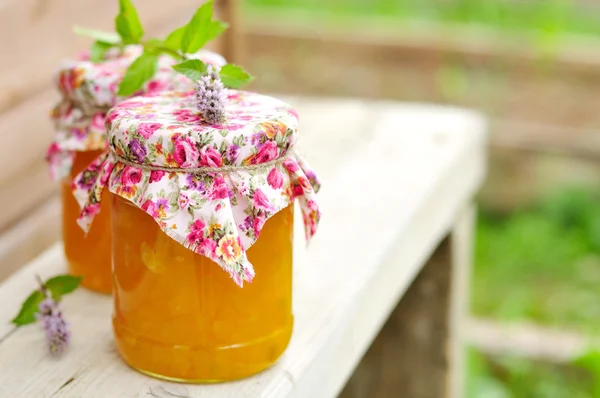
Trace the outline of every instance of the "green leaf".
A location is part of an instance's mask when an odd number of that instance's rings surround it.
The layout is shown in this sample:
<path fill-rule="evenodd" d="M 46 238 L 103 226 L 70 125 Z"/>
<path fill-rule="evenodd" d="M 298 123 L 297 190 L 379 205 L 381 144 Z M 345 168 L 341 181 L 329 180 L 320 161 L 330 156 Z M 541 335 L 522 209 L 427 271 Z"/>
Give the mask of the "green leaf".
<path fill-rule="evenodd" d="M 219 74 L 222 81 L 225 86 L 231 88 L 238 89 L 244 86 L 252 81 L 253 77 L 239 66 L 232 64 L 225 64 L 221 69 Z"/>
<path fill-rule="evenodd" d="M 119 35 L 112 32 L 108 32 L 86 28 L 75 25 L 72 29 L 76 34 L 94 39 L 94 40 L 109 44 L 113 44 L 115 45 L 120 43 L 121 39 Z"/>
<path fill-rule="evenodd" d="M 213 10 L 213 4 L 212 0 L 202 5 L 196 12 L 190 21 L 185 27 L 181 40 L 180 50 L 184 53 L 193 53 L 199 50 L 209 41 L 217 37 L 227 29 L 227 23 L 212 20 Z M 174 42 L 177 37 L 171 38 Z M 179 33 L 174 34 L 178 35 Z"/>
<path fill-rule="evenodd" d="M 201 61 L 197 59 L 190 59 L 174 65 L 172 67 L 175 71 L 195 81 L 199 80 L 205 74 L 207 70 L 207 66 Z"/>
<path fill-rule="evenodd" d="M 95 63 L 101 62 L 104 58 L 105 54 L 107 50 L 113 47 L 113 44 L 108 43 L 99 41 L 96 41 L 92 46 L 90 52 L 90 60 Z"/>
<path fill-rule="evenodd" d="M 212 20 L 213 8 L 213 2 L 210 0 L 199 7 L 188 24 L 185 27 L 181 40 L 180 50 L 184 53 L 194 52 L 198 50 L 192 50 L 196 47 L 201 31 L 210 25 Z"/>
<path fill-rule="evenodd" d="M 187 26 L 183 26 L 179 28 L 170 33 L 167 37 L 164 42 L 164 46 L 170 49 L 178 51 L 181 47 L 181 44 L 184 32 Z"/>
<path fill-rule="evenodd" d="M 201 48 L 208 42 L 216 38 L 226 31 L 229 26 L 226 22 L 220 21 L 211 21 L 211 23 L 204 33 L 204 43 L 200 46 L 194 52 L 199 50 Z"/>
<path fill-rule="evenodd" d="M 44 283 L 45 287 L 52 293 L 53 299 L 59 302 L 62 296 L 72 292 L 80 285 L 81 279 L 83 278 L 69 275 L 60 275 L 49 279 Z"/>
<path fill-rule="evenodd" d="M 162 40 L 154 38 L 150 38 L 152 39 L 145 40 L 143 45 L 146 52 L 150 52 L 155 53 L 161 52 L 161 48 L 165 46 Z"/>
<path fill-rule="evenodd" d="M 172 58 L 176 61 L 182 61 L 186 59 L 178 51 L 173 49 L 166 46 L 164 41 L 159 39 L 153 38 L 144 41 L 144 51 L 150 53 L 158 55 L 165 54 Z"/>
<path fill-rule="evenodd" d="M 38 305 L 44 300 L 44 296 L 41 291 L 37 290 L 32 292 L 28 298 L 24 301 L 18 314 L 11 322 L 17 326 L 21 326 L 32 323 L 36 321 L 36 315 L 39 310 Z"/>
<path fill-rule="evenodd" d="M 145 82 L 146 82 L 153 77 L 156 71 L 158 62 L 158 55 L 152 53 L 144 52 L 137 58 L 133 62 L 126 71 L 122 81 L 121 82 L 118 89 L 118 95 L 123 96 L 128 96 L 133 94 L 141 88 Z"/>
<path fill-rule="evenodd" d="M 144 32 L 138 16 L 137 11 L 130 0 L 119 0 L 120 11 L 115 20 L 116 30 L 124 44 L 136 44 L 140 42 Z"/>

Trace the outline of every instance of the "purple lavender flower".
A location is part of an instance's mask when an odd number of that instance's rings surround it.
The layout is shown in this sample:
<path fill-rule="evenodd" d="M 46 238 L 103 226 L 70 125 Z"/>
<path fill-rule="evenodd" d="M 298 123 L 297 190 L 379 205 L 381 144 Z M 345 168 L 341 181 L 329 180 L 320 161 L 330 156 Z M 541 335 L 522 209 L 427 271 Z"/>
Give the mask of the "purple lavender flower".
<path fill-rule="evenodd" d="M 225 121 L 225 112 L 226 90 L 219 76 L 219 67 L 208 66 L 207 74 L 200 79 L 196 88 L 197 108 L 206 122 L 213 125 L 221 123 Z"/>
<path fill-rule="evenodd" d="M 132 153 L 140 163 L 143 163 L 147 152 L 146 153 L 146 148 L 142 145 L 138 139 L 133 139 L 128 145 L 128 146 Z"/>
<path fill-rule="evenodd" d="M 46 332 L 46 339 L 49 350 L 52 355 L 58 355 L 64 352 L 70 341 L 70 332 L 56 301 L 46 291 L 46 298 L 38 305 L 39 311 L 38 318 L 41 322 Z"/>

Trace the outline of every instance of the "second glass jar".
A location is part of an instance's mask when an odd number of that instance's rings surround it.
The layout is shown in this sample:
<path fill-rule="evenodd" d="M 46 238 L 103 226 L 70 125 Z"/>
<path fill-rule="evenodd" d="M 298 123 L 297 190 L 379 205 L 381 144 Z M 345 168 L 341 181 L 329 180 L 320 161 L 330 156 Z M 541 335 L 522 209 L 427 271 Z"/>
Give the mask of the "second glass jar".
<path fill-rule="evenodd" d="M 66 179 L 62 182 L 62 201 L 63 215 L 62 232 L 65 255 L 68 265 L 69 274 L 82 277 L 82 285 L 92 290 L 103 293 L 110 293 L 112 288 L 110 224 L 110 201 L 107 197 L 101 201 L 101 211 L 97 216 L 88 234 L 82 231 L 77 222 L 81 210 L 72 193 L 71 184 L 73 179 L 100 155 L 103 151 L 88 151 L 84 152 L 76 152 L 70 178 Z M 106 196 L 110 193 L 105 191 L 102 196 Z"/>

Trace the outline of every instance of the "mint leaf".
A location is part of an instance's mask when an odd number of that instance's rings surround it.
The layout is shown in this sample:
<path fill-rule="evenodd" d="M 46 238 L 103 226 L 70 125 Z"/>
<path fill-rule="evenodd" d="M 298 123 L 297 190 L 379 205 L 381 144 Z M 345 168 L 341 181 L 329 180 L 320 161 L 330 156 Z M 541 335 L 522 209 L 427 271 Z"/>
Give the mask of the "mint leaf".
<path fill-rule="evenodd" d="M 197 49 L 193 51 L 197 51 L 204 46 L 207 42 L 212 40 L 216 38 L 226 31 L 229 26 L 226 22 L 218 21 L 211 21 L 211 23 L 205 32 L 203 40 L 207 40 Z"/>
<path fill-rule="evenodd" d="M 180 48 L 183 53 L 188 53 L 198 51 L 193 49 L 197 46 L 198 37 L 201 33 L 201 31 L 210 25 L 212 19 L 213 9 L 213 2 L 210 0 L 199 7 L 188 24 L 185 27 L 181 40 L 181 44 Z"/>
<path fill-rule="evenodd" d="M 32 323 L 36 321 L 36 315 L 39 310 L 38 305 L 44 300 L 44 296 L 41 291 L 37 290 L 31 293 L 29 297 L 24 301 L 18 314 L 11 322 L 17 326 L 21 326 Z"/>
<path fill-rule="evenodd" d="M 95 63 L 97 63 L 103 60 L 104 60 L 105 52 L 106 54 L 107 50 L 113 47 L 113 44 L 108 43 L 100 41 L 96 41 L 92 46 L 90 52 L 90 60 Z"/>
<path fill-rule="evenodd" d="M 187 26 L 183 26 L 179 28 L 170 33 L 167 37 L 164 42 L 164 46 L 170 49 L 177 51 L 181 48 L 181 44 L 184 32 Z"/>
<path fill-rule="evenodd" d="M 174 65 L 172 67 L 175 71 L 195 81 L 199 80 L 205 74 L 207 70 L 207 66 L 201 61 L 197 59 L 190 59 Z"/>
<path fill-rule="evenodd" d="M 159 39 L 149 39 L 144 42 L 144 51 L 159 55 L 164 54 L 168 55 L 176 61 L 181 62 L 187 58 L 181 54 L 180 54 L 178 50 L 166 46 L 165 42 Z"/>
<path fill-rule="evenodd" d="M 138 16 L 137 11 L 130 0 L 119 0 L 120 11 L 115 20 L 116 30 L 124 44 L 136 44 L 140 42 L 144 32 Z"/>
<path fill-rule="evenodd" d="M 150 38 L 152 39 L 145 40 L 143 46 L 145 51 L 154 53 L 161 50 L 160 49 L 165 46 L 164 45 L 163 41 L 159 39 L 154 38 Z"/>
<path fill-rule="evenodd" d="M 238 89 L 246 85 L 252 81 L 253 77 L 239 66 L 232 64 L 225 64 L 221 69 L 219 73 L 221 80 L 225 86 L 231 88 Z"/>
<path fill-rule="evenodd" d="M 118 95 L 123 96 L 128 96 L 133 94 L 141 88 L 145 82 L 152 78 L 156 71 L 158 62 L 158 55 L 148 52 L 144 52 L 137 58 L 133 62 L 127 69 L 118 89 Z"/>
<path fill-rule="evenodd" d="M 94 39 L 94 40 L 109 44 L 113 44 L 115 45 L 120 43 L 121 41 L 120 37 L 116 33 L 110 32 L 99 31 L 99 30 L 85 28 L 75 25 L 72 29 L 76 34 Z"/>
<path fill-rule="evenodd" d="M 213 9 L 213 4 L 212 0 L 202 5 L 196 12 L 188 24 L 186 25 L 181 38 L 180 49 L 183 53 L 194 53 L 204 46 L 207 42 L 217 37 L 225 31 L 227 27 L 227 24 L 219 21 L 212 21 Z M 172 38 L 174 42 L 176 38 Z"/>
<path fill-rule="evenodd" d="M 55 301 L 60 301 L 63 295 L 69 294 L 75 290 L 80 284 L 82 279 L 83 278 L 69 275 L 61 275 L 48 279 L 44 284 L 47 289 L 51 292 L 53 297 Z"/>

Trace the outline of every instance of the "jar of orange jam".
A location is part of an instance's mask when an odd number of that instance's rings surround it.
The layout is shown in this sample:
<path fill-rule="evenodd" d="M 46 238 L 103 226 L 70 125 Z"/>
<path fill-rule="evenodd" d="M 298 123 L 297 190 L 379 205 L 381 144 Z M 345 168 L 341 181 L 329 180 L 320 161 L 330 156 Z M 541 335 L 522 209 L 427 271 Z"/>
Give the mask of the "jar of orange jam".
<path fill-rule="evenodd" d="M 110 293 L 112 288 L 110 224 L 110 206 L 107 200 L 96 209 L 100 212 L 94 226 L 86 235 L 76 223 L 81 210 L 72 193 L 72 180 L 108 148 L 104 124 L 107 110 L 121 100 L 117 95 L 117 87 L 127 67 L 142 51 L 141 46 L 128 46 L 121 52 L 113 49 L 107 53 L 104 62 L 93 63 L 85 56 L 77 60 L 65 61 L 57 74 L 56 83 L 62 96 L 61 100 L 54 108 L 52 114 L 56 132 L 54 140 L 48 151 L 48 159 L 52 178 L 57 181 L 61 181 L 62 189 L 63 224 L 62 232 L 65 254 L 70 274 L 83 277 L 82 285 L 97 292 Z M 141 92 L 152 93 L 179 88 L 191 87 L 189 80 L 172 71 L 169 58 L 162 57 L 158 72 L 143 88 Z M 226 62 L 220 55 L 206 51 L 202 51 L 197 55 L 206 62 L 222 65 Z"/>
<path fill-rule="evenodd" d="M 95 291 L 106 293 L 110 293 L 112 289 L 110 226 L 109 203 L 102 203 L 100 212 L 88 234 L 84 233 L 77 223 L 80 209 L 72 193 L 72 179 L 102 153 L 101 151 L 86 151 L 75 154 L 70 178 L 64 179 L 62 183 L 62 234 L 64 245 L 64 250 L 70 274 L 83 276 L 82 282 L 83 286 Z"/>
<path fill-rule="evenodd" d="M 122 102 L 110 111 L 107 118 L 110 153 L 86 170 L 94 184 L 75 187 L 84 211 L 104 199 L 102 189 L 107 185 L 111 195 L 114 289 L 114 308 L 113 325 L 117 350 L 130 366 L 151 376 L 182 382 L 214 382 L 238 379 L 260 372 L 275 363 L 287 346 L 292 332 L 292 266 L 293 204 L 298 198 L 308 238 L 314 234 L 320 216 L 314 193 L 319 186 L 315 176 L 293 150 L 298 134 L 297 114 L 290 106 L 274 98 L 247 92 L 229 90 L 226 102 L 226 121 L 218 125 L 208 124 L 196 110 L 193 93 L 167 92 L 151 97 L 138 97 Z"/>

